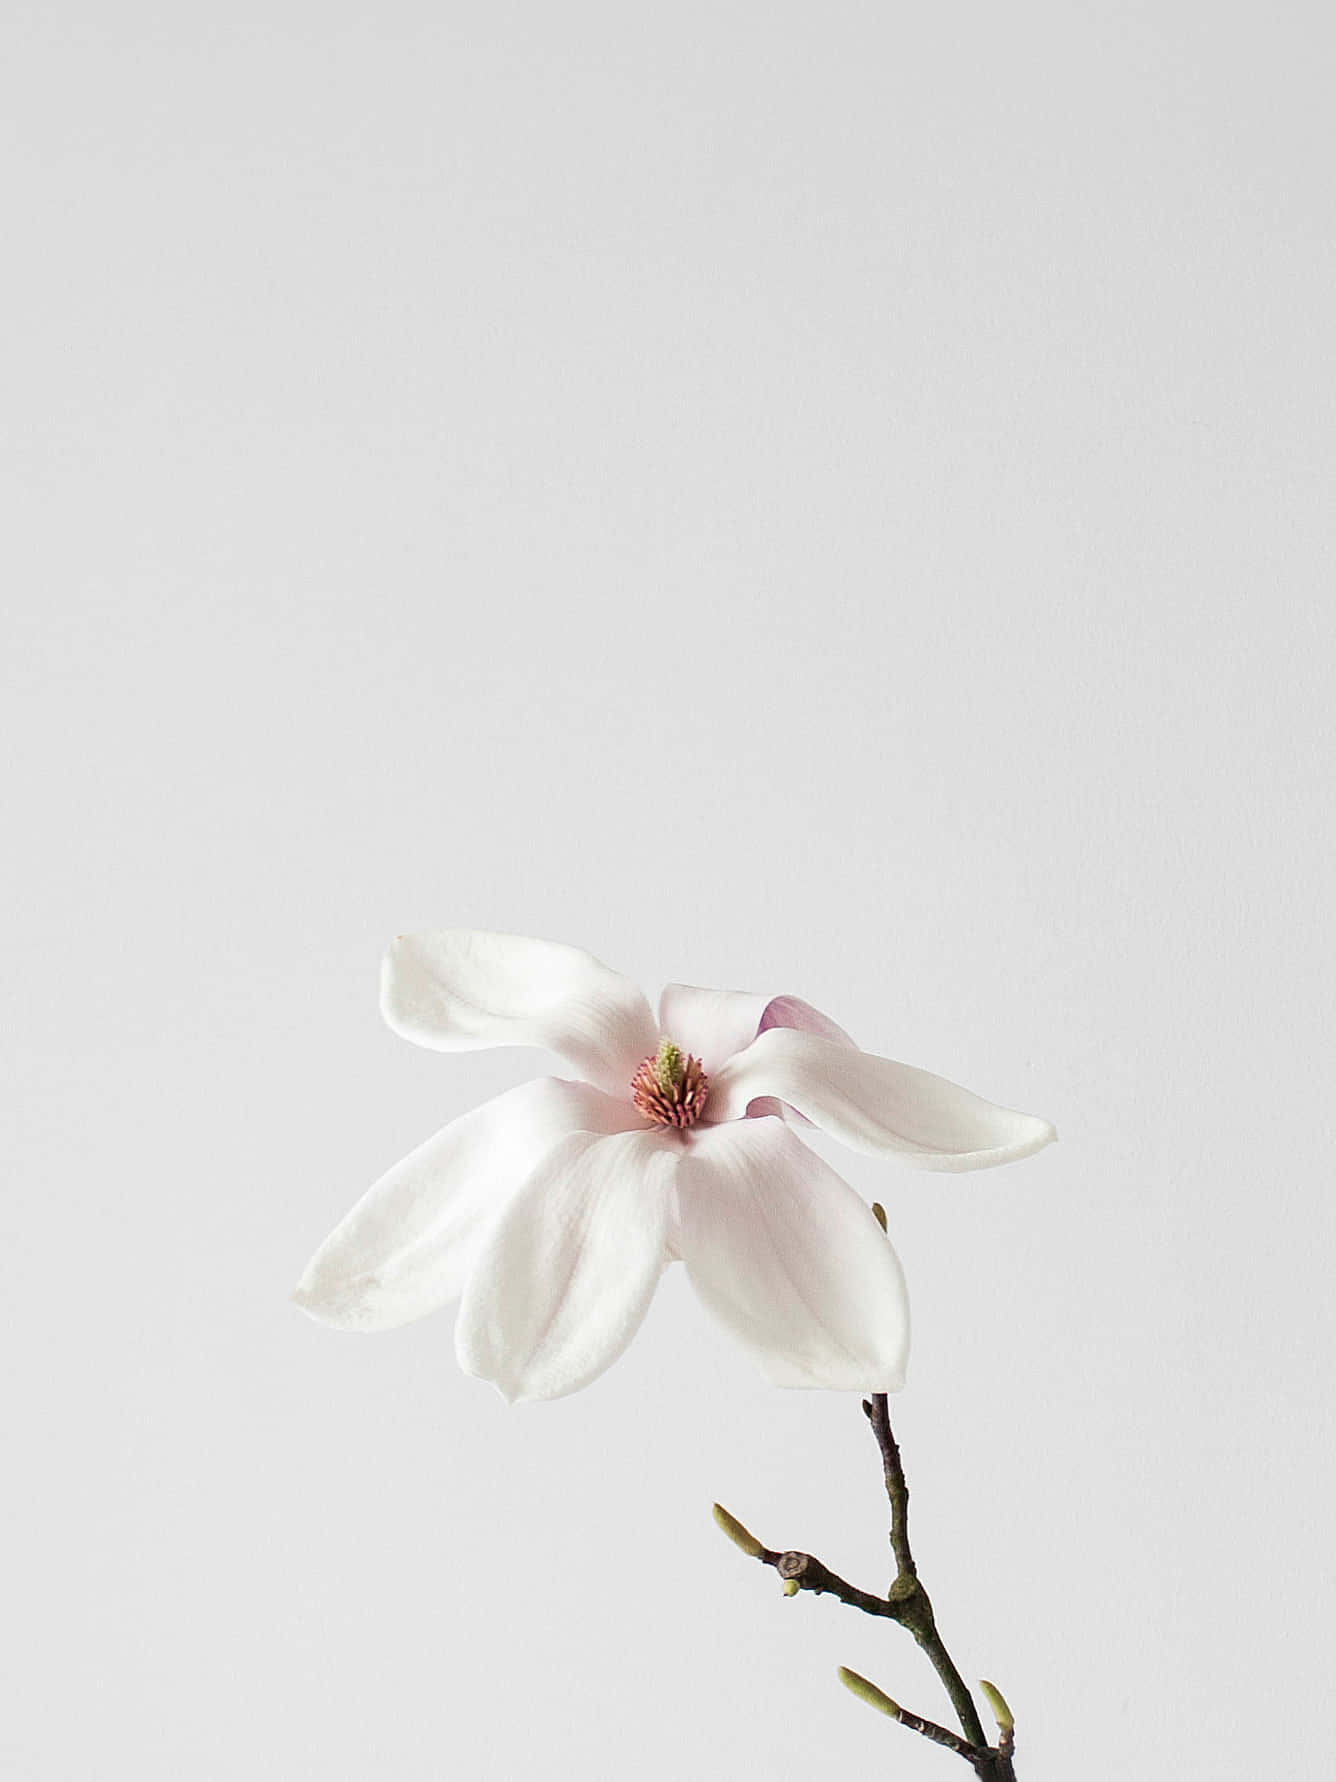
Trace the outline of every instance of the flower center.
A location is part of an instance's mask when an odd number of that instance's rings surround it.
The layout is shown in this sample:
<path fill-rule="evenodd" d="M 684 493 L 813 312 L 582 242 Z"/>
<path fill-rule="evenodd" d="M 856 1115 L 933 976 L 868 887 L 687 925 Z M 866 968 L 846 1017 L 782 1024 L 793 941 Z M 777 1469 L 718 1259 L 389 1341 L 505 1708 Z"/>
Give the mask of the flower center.
<path fill-rule="evenodd" d="M 702 1114 L 708 1094 L 708 1081 L 699 1059 L 684 1054 L 674 1042 L 665 1037 L 661 1041 L 657 1054 L 642 1060 L 631 1082 L 633 1100 L 640 1111 L 654 1123 L 685 1128 L 694 1124 Z"/>

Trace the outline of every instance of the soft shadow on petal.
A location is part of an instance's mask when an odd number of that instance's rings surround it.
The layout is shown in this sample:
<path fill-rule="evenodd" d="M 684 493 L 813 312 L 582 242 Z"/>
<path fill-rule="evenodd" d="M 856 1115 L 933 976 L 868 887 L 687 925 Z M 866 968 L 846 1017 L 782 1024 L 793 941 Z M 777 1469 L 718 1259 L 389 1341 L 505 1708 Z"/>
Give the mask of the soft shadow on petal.
<path fill-rule="evenodd" d="M 789 995 L 772 995 L 671 984 L 665 987 L 660 998 L 660 1029 L 689 1053 L 700 1057 L 708 1075 L 721 1068 L 733 1054 L 749 1046 L 761 1031 L 777 1026 L 804 1029 L 851 1046 L 855 1043 L 829 1018 L 799 998 Z"/>
<path fill-rule="evenodd" d="M 512 1193 L 559 1142 L 574 1132 L 605 1133 L 643 1126 L 632 1104 L 608 1096 L 588 1084 L 544 1077 L 512 1089 L 455 1120 L 411 1153 L 369 1189 L 315 1253 L 292 1297 L 316 1320 L 338 1327 L 369 1331 L 395 1327 L 432 1312 L 460 1295 L 480 1241 Z"/>
<path fill-rule="evenodd" d="M 697 1130 L 678 1171 L 682 1254 L 691 1279 L 704 1304 L 751 1353 L 774 1383 L 782 1386 L 892 1392 L 903 1385 L 909 1338 L 908 1301 L 899 1262 L 870 1209 L 852 1189 L 777 1119 L 759 1119 Z"/>
<path fill-rule="evenodd" d="M 388 950 L 382 969 L 381 1002 L 383 1017 L 395 1032 L 422 1046 L 447 1052 L 504 1046 L 531 1046 L 546 1048 L 568 1061 L 583 1077 L 614 1093 L 625 1093 L 638 1063 L 656 1048 L 658 1036 L 648 1002 L 635 984 L 581 949 L 541 940 L 477 931 L 457 930 L 400 936 Z"/>
<path fill-rule="evenodd" d="M 680 1136 L 653 1129 L 596 1138 L 577 1136 L 556 1147 L 512 1198 L 481 1248 L 461 1304 L 455 1339 L 460 1364 L 466 1372 L 493 1382 L 509 1401 L 558 1398 L 588 1385 L 622 1353 L 643 1320 L 668 1257 L 667 1239 L 674 1172 L 684 1152 Z"/>
<path fill-rule="evenodd" d="M 858 1151 L 874 1155 L 895 1154 L 921 1169 L 964 1171 L 1007 1163 L 1037 1152 L 1057 1136 L 1046 1120 L 998 1106 L 932 1073 L 843 1046 L 816 1035 L 776 1027 L 762 1034 L 711 1081 L 707 1118 L 718 1121 L 739 1120 L 756 1098 L 773 1096 L 795 1108 L 816 1126 Z"/>

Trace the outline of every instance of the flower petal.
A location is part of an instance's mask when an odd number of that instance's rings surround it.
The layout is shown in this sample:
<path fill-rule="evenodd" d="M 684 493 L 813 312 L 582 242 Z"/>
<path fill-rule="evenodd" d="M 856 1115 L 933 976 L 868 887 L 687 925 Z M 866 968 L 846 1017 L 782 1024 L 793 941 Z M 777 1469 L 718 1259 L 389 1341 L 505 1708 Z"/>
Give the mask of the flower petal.
<path fill-rule="evenodd" d="M 960 1172 L 1006 1163 L 1034 1153 L 1057 1137 L 1054 1128 L 1043 1119 L 1002 1108 L 932 1073 L 843 1046 L 813 1034 L 776 1027 L 760 1035 L 746 1051 L 735 1056 L 712 1081 L 705 1119 L 715 1121 L 738 1120 L 758 1097 L 775 1097 L 796 1109 L 819 1128 L 864 1154 L 898 1154 L 919 1168 Z"/>
<path fill-rule="evenodd" d="M 453 1121 L 393 1168 L 364 1195 L 314 1254 L 293 1296 L 315 1320 L 338 1327 L 362 1330 L 388 1329 L 426 1315 L 459 1296 L 483 1235 L 503 1209 L 507 1195 L 523 1183 L 538 1162 L 572 1132 L 607 1133 L 640 1124 L 635 1109 L 585 1084 L 544 1077 L 512 1089 Z"/>
<path fill-rule="evenodd" d="M 778 1120 L 763 1118 L 696 1130 L 678 1172 L 682 1253 L 692 1282 L 706 1306 L 755 1357 L 773 1383 L 783 1386 L 874 1391 L 896 1391 L 903 1385 L 909 1338 L 908 1300 L 899 1261 L 863 1199 Z"/>
<path fill-rule="evenodd" d="M 464 1371 L 493 1382 L 509 1401 L 558 1398 L 589 1384 L 622 1353 L 643 1320 L 668 1257 L 666 1242 L 674 1171 L 684 1152 L 680 1137 L 654 1129 L 593 1138 L 581 1134 L 560 1144 L 537 1168 L 509 1204 L 482 1247 L 462 1301 L 456 1332 L 457 1355 Z"/>
<path fill-rule="evenodd" d="M 855 1043 L 829 1018 L 799 998 L 671 984 L 665 987 L 660 998 L 660 1028 L 686 1051 L 700 1058 L 708 1075 L 721 1068 L 729 1057 L 750 1045 L 760 1032 L 776 1026 L 802 1029 L 851 1046 Z"/>
<path fill-rule="evenodd" d="M 566 1059 L 583 1077 L 610 1091 L 625 1092 L 638 1063 L 656 1048 L 658 1035 L 649 1006 L 640 989 L 581 949 L 535 939 L 477 931 L 457 930 L 400 936 L 388 950 L 382 970 L 381 1010 L 390 1028 L 416 1044 L 445 1052 L 513 1045 L 543 1047 Z"/>

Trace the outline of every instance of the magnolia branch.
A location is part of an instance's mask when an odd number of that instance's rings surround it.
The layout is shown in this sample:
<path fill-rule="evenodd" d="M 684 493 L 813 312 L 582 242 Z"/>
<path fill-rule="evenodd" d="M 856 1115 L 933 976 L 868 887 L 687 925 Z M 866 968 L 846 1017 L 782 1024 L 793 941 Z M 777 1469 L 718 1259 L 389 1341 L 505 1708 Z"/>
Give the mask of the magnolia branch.
<path fill-rule="evenodd" d="M 717 1524 L 742 1551 L 778 1572 L 788 1596 L 805 1591 L 828 1595 L 867 1614 L 895 1621 L 908 1629 L 935 1668 L 962 1727 L 959 1735 L 902 1707 L 857 1673 L 841 1669 L 841 1679 L 856 1695 L 901 1724 L 966 1759 L 984 1782 L 1014 1782 L 1014 1720 L 1000 1692 L 987 1681 L 982 1686 L 999 1728 L 998 1746 L 988 1745 L 972 1695 L 946 1649 L 936 1625 L 930 1599 L 919 1578 L 908 1535 L 908 1491 L 899 1450 L 890 1424 L 887 1395 L 879 1394 L 862 1403 L 878 1444 L 891 1514 L 890 1541 L 898 1572 L 885 1597 L 852 1585 L 809 1552 L 768 1548 L 721 1506 L 713 1506 Z"/>
<path fill-rule="evenodd" d="M 715 1522 L 744 1553 L 775 1570 L 783 1582 L 786 1596 L 806 1591 L 834 1596 L 837 1600 L 870 1615 L 890 1619 L 910 1629 L 932 1658 L 932 1641 L 940 1646 L 927 1597 L 916 1577 L 899 1576 L 886 1598 L 853 1586 L 812 1554 L 796 1550 L 769 1550 L 721 1505 L 714 1505 Z M 902 1707 L 857 1673 L 841 1668 L 840 1678 L 853 1693 L 909 1729 L 965 1758 L 988 1782 L 1015 1782 L 1011 1759 L 1014 1737 L 1010 1715 L 1000 1695 L 990 1684 L 983 1685 L 998 1717 L 1001 1734 L 997 1748 L 988 1747 L 975 1712 L 976 1737 L 964 1737 Z"/>

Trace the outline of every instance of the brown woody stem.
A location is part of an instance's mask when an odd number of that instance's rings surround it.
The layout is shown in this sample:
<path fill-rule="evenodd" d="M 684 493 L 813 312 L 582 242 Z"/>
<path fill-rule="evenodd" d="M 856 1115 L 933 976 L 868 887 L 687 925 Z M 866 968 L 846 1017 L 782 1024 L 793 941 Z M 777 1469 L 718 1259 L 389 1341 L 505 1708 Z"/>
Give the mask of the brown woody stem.
<path fill-rule="evenodd" d="M 775 1570 L 784 1582 L 786 1595 L 808 1592 L 830 1595 L 861 1612 L 895 1621 L 908 1629 L 935 1668 L 959 1720 L 964 1737 L 897 1705 L 873 1684 L 843 1669 L 840 1678 L 859 1696 L 912 1730 L 970 1761 L 981 1782 L 1015 1782 L 1012 1713 L 993 1684 L 983 1685 L 1000 1727 L 997 1747 L 988 1745 L 973 1698 L 937 1630 L 930 1599 L 919 1578 L 908 1535 L 908 1491 L 898 1447 L 890 1423 L 887 1396 L 879 1393 L 862 1403 L 878 1443 L 891 1513 L 890 1542 L 898 1571 L 885 1597 L 865 1591 L 839 1576 L 814 1555 L 799 1550 L 770 1550 L 719 1504 L 713 1510 L 719 1527 L 743 1552 Z"/>
<path fill-rule="evenodd" d="M 899 1724 L 951 1750 L 973 1764 L 978 1769 L 980 1762 L 987 1754 L 954 1732 L 901 1707 L 898 1717 Z"/>
<path fill-rule="evenodd" d="M 919 1580 L 908 1537 L 908 1491 L 898 1446 L 890 1424 L 887 1394 L 878 1394 L 863 1403 L 881 1452 L 886 1489 L 891 1508 L 890 1542 L 898 1570 L 889 1594 L 913 1605 L 913 1619 L 900 1617 L 933 1665 L 949 1697 L 966 1738 L 974 1747 L 988 1748 L 975 1704 L 937 1629 L 931 1603 Z"/>

